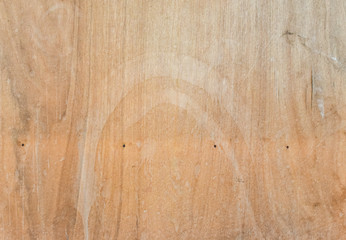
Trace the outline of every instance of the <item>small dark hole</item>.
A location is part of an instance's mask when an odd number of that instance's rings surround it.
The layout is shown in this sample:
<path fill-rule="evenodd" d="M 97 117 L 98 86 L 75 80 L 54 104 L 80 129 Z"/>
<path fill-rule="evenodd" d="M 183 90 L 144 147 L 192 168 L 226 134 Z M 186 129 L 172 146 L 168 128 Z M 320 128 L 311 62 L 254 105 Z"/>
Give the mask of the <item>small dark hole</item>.
<path fill-rule="evenodd" d="M 123 148 L 125 148 L 125 144 L 123 144 Z"/>
<path fill-rule="evenodd" d="M 286 146 L 286 149 L 289 149 L 289 146 Z"/>
<path fill-rule="evenodd" d="M 25 144 L 22 144 L 22 146 L 25 146 Z"/>
<path fill-rule="evenodd" d="M 214 145 L 214 149 L 215 148 L 218 146 Z"/>

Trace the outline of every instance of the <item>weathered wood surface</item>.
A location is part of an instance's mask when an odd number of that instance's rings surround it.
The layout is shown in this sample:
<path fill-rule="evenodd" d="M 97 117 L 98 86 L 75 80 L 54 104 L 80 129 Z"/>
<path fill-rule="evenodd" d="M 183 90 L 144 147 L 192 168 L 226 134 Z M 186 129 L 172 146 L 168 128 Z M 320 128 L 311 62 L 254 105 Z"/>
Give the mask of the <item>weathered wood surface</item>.
<path fill-rule="evenodd" d="M 76 0 L 0 0 L 0 239 L 346 239 L 346 0 L 329 1 L 191 0 L 164 1 Z"/>

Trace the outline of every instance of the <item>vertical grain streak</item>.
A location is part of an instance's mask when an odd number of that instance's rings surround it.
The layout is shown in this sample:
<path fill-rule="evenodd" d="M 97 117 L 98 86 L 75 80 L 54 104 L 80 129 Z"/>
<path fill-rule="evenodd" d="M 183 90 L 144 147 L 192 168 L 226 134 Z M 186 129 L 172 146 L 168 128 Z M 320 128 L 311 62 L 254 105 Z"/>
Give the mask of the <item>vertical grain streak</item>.
<path fill-rule="evenodd" d="M 73 0 L 73 7 L 74 8 L 73 15 L 73 27 L 72 31 L 73 37 L 72 44 L 73 48 L 71 52 L 70 81 L 70 86 L 68 90 L 67 98 L 66 107 L 64 115 L 68 117 L 71 113 L 71 117 L 68 120 L 67 129 L 69 129 L 68 134 L 67 143 L 65 148 L 65 152 L 67 152 L 68 147 L 72 138 L 72 134 L 73 132 L 72 128 L 73 124 L 73 117 L 72 119 L 73 114 L 72 112 L 74 108 L 75 104 L 75 85 L 77 81 L 77 71 L 78 62 L 79 42 L 78 38 L 79 32 L 79 16 L 78 12 L 79 8 L 79 0 Z M 85 225 L 83 230 L 85 238 L 88 240 L 88 232 L 89 231 L 85 232 Z M 69 234 L 65 227 L 65 234 L 67 240 L 69 239 Z M 76 233 L 75 231 L 76 229 L 74 225 L 72 235 L 73 237 Z M 75 220 L 78 216 L 78 211 L 76 211 Z M 78 203 L 79 195 L 77 198 L 77 210 L 78 208 Z"/>
<path fill-rule="evenodd" d="M 91 90 L 92 84 L 91 75 L 92 57 L 91 57 L 93 30 L 93 1 L 90 1 L 90 17 L 88 29 L 89 30 L 88 37 L 89 42 L 88 51 L 88 80 L 86 96 L 87 97 L 86 110 L 86 119 L 85 132 L 88 133 L 89 129 L 89 110 L 90 106 Z M 79 201 L 81 190 L 83 190 L 84 184 L 85 183 L 81 180 L 86 181 L 86 179 L 82 179 L 84 175 L 83 176 L 83 171 L 87 170 L 84 168 L 87 163 L 85 160 L 86 156 L 86 147 L 87 147 L 86 143 L 87 139 L 85 139 L 85 135 L 83 141 L 84 146 L 82 154 L 82 157 L 80 165 L 80 174 L 78 194 L 76 204 L 77 204 L 77 208 L 78 210 Z M 83 218 L 85 240 L 89 240 L 88 221 L 89 213 L 85 214 L 85 211 L 87 211 L 87 209 L 83 209 Z M 76 213 L 75 219 L 77 219 L 77 215 L 78 211 Z M 84 199 L 85 202 L 89 199 Z M 83 208 L 87 207 L 83 205 Z"/>
<path fill-rule="evenodd" d="M 124 160 L 124 150 L 122 150 L 121 159 L 120 158 L 121 163 L 120 170 L 120 184 L 119 201 L 117 213 L 116 234 L 115 232 L 114 240 L 118 240 L 120 228 L 122 213 L 122 209 L 123 185 L 123 181 L 124 181 L 123 177 L 123 173 L 124 169 L 123 170 Z M 125 17 L 124 15 L 123 34 L 123 46 L 127 45 L 126 44 L 127 36 L 127 1 L 125 1 L 124 5 L 124 9 Z M 124 48 L 123 51 L 123 63 L 125 64 L 125 59 Z M 122 124 L 124 127 L 124 117 L 122 117 Z M 121 136 L 124 137 L 123 127 L 122 129 Z M 126 80 L 124 75 L 123 74 L 123 78 L 122 81 Z M 122 106 L 122 114 L 124 111 L 124 106 Z M 126 69 L 126 64 L 123 68 Z M 124 116 L 124 114 L 121 115 Z"/>
<path fill-rule="evenodd" d="M 310 105 L 311 110 L 312 108 L 313 103 L 314 91 L 314 73 L 312 68 L 311 70 L 311 78 L 310 76 L 311 84 L 311 88 L 310 86 L 311 90 Z"/>
<path fill-rule="evenodd" d="M 139 218 L 140 217 L 136 216 L 136 240 L 139 240 Z"/>
<path fill-rule="evenodd" d="M 140 204 L 141 202 L 141 194 L 140 196 L 141 185 L 140 178 L 138 175 L 137 180 L 138 178 L 137 183 L 138 184 L 137 189 L 136 198 L 137 196 L 136 202 L 137 206 L 136 219 L 136 236 L 138 240 L 140 239 L 140 228 L 141 210 Z M 138 166 L 137 174 L 139 175 L 141 166 L 140 167 L 140 162 L 138 162 Z"/>
<path fill-rule="evenodd" d="M 123 177 L 124 165 L 123 167 L 124 160 L 124 156 L 123 153 L 121 158 L 120 173 L 120 186 L 119 197 L 119 201 L 117 213 L 116 231 L 115 235 L 115 239 L 117 240 L 119 235 L 121 221 L 122 213 L 122 207 L 123 187 Z"/>

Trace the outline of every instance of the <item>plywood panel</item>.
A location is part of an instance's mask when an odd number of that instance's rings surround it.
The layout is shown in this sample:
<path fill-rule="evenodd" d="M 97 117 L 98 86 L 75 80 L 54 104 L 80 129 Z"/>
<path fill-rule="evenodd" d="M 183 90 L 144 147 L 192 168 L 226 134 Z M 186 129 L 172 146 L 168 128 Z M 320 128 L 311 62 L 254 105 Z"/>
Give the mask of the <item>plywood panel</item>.
<path fill-rule="evenodd" d="M 158 0 L 129 1 L 111 0 L 0 0 L 0 9 L 0 238 L 5 239 L 316 239 L 346 239 L 346 2 L 342 0 L 329 1 L 183 0 L 172 1 Z"/>

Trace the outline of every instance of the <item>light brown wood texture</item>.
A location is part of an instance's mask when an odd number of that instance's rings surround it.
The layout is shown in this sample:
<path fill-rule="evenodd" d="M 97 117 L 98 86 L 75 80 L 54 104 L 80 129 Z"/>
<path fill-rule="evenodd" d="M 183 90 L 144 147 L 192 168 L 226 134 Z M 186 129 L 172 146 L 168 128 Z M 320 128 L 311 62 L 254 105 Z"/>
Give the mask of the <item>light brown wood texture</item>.
<path fill-rule="evenodd" d="M 247 0 L 151 0 L 0 0 L 0 239 L 149 239 L 346 239 L 346 0 L 273 1 Z"/>

